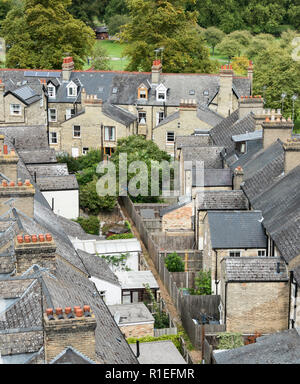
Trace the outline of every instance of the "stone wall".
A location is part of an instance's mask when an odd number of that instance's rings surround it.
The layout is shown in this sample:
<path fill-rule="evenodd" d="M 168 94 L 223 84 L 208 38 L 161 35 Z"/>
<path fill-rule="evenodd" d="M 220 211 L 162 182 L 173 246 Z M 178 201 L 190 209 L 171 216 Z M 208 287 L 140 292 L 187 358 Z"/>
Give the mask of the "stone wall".
<path fill-rule="evenodd" d="M 272 333 L 286 329 L 288 326 L 288 317 L 289 291 L 288 282 L 236 282 L 227 284 L 226 324 L 226 330 L 230 332 L 239 332 L 249 334 L 257 332 L 262 333 Z"/>
<path fill-rule="evenodd" d="M 119 326 L 121 331 L 125 336 L 127 338 L 131 337 L 138 338 L 146 336 L 154 336 L 154 323 L 148 324 L 147 323 L 143 324 L 142 323 L 140 324 L 120 326 Z"/>
<path fill-rule="evenodd" d="M 165 214 L 162 218 L 162 231 L 173 230 L 193 230 L 192 220 L 193 210 L 193 202 L 191 201 L 190 203 L 183 206 L 179 208 Z"/>

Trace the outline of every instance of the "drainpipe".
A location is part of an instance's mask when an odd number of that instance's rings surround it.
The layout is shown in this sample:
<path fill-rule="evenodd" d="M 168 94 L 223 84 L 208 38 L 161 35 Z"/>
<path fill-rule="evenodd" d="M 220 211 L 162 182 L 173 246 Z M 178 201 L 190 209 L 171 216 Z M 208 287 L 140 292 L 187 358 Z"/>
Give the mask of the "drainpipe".
<path fill-rule="evenodd" d="M 217 295 L 218 293 L 218 289 L 217 276 L 218 278 L 217 273 L 217 266 L 218 268 L 217 262 L 218 258 L 217 257 L 217 251 L 216 251 L 213 249 L 215 251 L 216 255 L 216 264 L 215 279 L 216 294 Z"/>
<path fill-rule="evenodd" d="M 224 324 L 226 325 L 227 309 L 227 287 L 228 283 L 226 280 L 225 285 L 225 296 L 224 311 Z M 225 329 L 226 331 L 226 328 Z"/>
<path fill-rule="evenodd" d="M 293 271 L 290 272 L 290 276 L 289 293 L 289 298 L 288 315 L 288 329 L 290 329 L 290 320 L 291 306 L 291 290 L 293 278 Z M 292 326 L 291 328 L 294 328 L 294 325 L 292 320 Z M 294 307 L 295 309 L 295 306 Z M 295 314 L 295 311 L 294 312 Z"/>
<path fill-rule="evenodd" d="M 45 85 L 44 87 L 44 84 L 42 88 L 46 98 L 46 112 L 47 110 L 46 114 L 47 130 L 47 135 L 48 145 L 50 145 L 49 130 L 49 106 L 48 95 Z"/>

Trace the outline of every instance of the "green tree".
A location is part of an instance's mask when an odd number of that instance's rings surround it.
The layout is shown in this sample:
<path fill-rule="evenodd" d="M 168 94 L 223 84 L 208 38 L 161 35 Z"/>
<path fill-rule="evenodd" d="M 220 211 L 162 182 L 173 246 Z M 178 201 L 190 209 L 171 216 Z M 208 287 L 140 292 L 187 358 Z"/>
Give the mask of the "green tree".
<path fill-rule="evenodd" d="M 245 51 L 245 55 L 250 59 L 254 60 L 256 56 L 263 52 L 272 44 L 276 43 L 275 39 L 272 35 L 268 34 L 262 34 L 264 33 L 254 36 L 251 42 Z"/>
<path fill-rule="evenodd" d="M 211 285 L 211 271 L 199 271 L 195 279 L 195 287 L 194 294 L 199 295 L 210 295 L 212 294 Z"/>
<path fill-rule="evenodd" d="M 129 22 L 129 17 L 126 15 L 120 15 L 118 14 L 108 19 L 107 27 L 108 25 L 109 34 L 112 35 L 112 36 L 117 34 L 120 33 L 122 27 Z"/>
<path fill-rule="evenodd" d="M 105 6 L 108 0 L 88 0 L 90 1 L 82 0 L 72 0 L 72 4 L 68 5 L 68 11 L 75 17 L 73 18 L 79 19 L 89 26 L 94 27 L 95 25 L 95 21 L 103 17 L 105 9 Z"/>
<path fill-rule="evenodd" d="M 228 35 L 216 46 L 217 50 L 223 54 L 228 57 L 229 63 L 233 57 L 238 56 L 239 56 L 243 48 L 241 44 L 236 40 Z"/>
<path fill-rule="evenodd" d="M 89 216 L 89 218 L 86 218 L 80 217 L 75 221 L 80 224 L 84 231 L 89 234 L 95 235 L 99 235 L 100 222 L 98 218 L 95 216 Z"/>
<path fill-rule="evenodd" d="M 120 35 L 121 41 L 128 43 L 124 51 L 124 55 L 129 57 L 129 62 L 127 70 L 132 71 L 139 70 L 150 71 L 155 54 L 154 50 L 164 46 L 163 57 L 164 72 L 210 72 L 214 67 L 213 63 L 210 61 L 208 48 L 204 44 L 204 40 L 197 28 L 197 12 L 185 12 L 184 7 L 174 0 L 128 0 L 127 3 L 130 14 L 130 21 L 122 30 Z"/>
<path fill-rule="evenodd" d="M 244 344 L 244 343 L 242 334 L 240 333 L 222 332 L 217 335 L 218 343 L 218 349 L 224 350 L 237 348 L 245 345 Z"/>
<path fill-rule="evenodd" d="M 175 252 L 170 254 L 165 258 L 165 264 L 169 272 L 184 272 L 185 268 L 185 265 L 181 257 Z"/>
<path fill-rule="evenodd" d="M 224 32 L 219 29 L 215 27 L 210 27 L 205 30 L 204 31 L 204 37 L 210 47 L 212 47 L 213 53 L 214 56 L 215 46 L 219 43 L 220 43 L 225 36 Z"/>
<path fill-rule="evenodd" d="M 116 198 L 113 196 L 99 196 L 96 190 L 97 177 L 93 177 L 95 178 L 87 184 L 80 186 L 79 201 L 80 199 L 80 207 L 85 210 L 90 214 L 97 215 L 101 210 L 112 211 L 116 204 Z"/>
<path fill-rule="evenodd" d="M 250 32 L 246 30 L 236 30 L 238 31 L 231 32 L 227 37 L 238 42 L 243 48 L 248 47 L 252 40 L 252 36 Z"/>
<path fill-rule="evenodd" d="M 163 160 L 170 161 L 170 156 L 165 152 L 159 149 L 159 148 L 153 141 L 145 139 L 143 136 L 132 135 L 128 137 L 118 140 L 117 148 L 111 158 L 116 167 L 117 177 L 119 176 L 119 159 L 121 153 L 127 153 L 127 159 L 128 185 L 133 178 L 138 173 L 142 179 L 142 182 L 137 185 L 138 189 L 141 185 L 139 184 L 148 185 L 148 196 L 141 196 L 141 193 L 137 196 L 131 196 L 131 199 L 135 202 L 153 203 L 161 201 L 160 200 L 159 196 L 151 196 L 151 188 L 153 181 L 151 177 L 151 161 L 156 161 L 160 162 Z M 147 174 L 142 172 L 129 172 L 128 169 L 130 164 L 135 161 L 141 161 L 145 163 L 147 168 Z M 161 181 L 158 189 L 161 191 Z"/>
<path fill-rule="evenodd" d="M 94 46 L 92 54 L 92 67 L 96 70 L 110 70 L 111 68 L 109 62 L 110 60 L 107 52 L 100 43 L 96 43 Z"/>
<path fill-rule="evenodd" d="M 232 67 L 235 73 L 239 75 L 243 75 L 243 76 L 247 75 L 247 70 L 249 66 L 249 61 L 247 57 L 242 56 L 240 57 L 234 57 L 232 61 Z"/>
<path fill-rule="evenodd" d="M 293 59 L 292 54 L 293 47 L 288 46 L 284 49 L 278 45 L 272 45 L 257 56 L 255 61 L 254 94 L 264 94 L 266 106 L 268 108 L 281 108 L 281 94 L 286 93 L 286 97 L 284 101 L 284 115 L 287 117 L 292 115 L 292 95 L 300 95 L 300 84 L 298 80 L 300 75 L 300 62 Z M 298 101 L 295 104 L 295 115 L 297 116 L 299 106 Z"/>
<path fill-rule="evenodd" d="M 85 62 L 85 58 L 90 54 L 95 40 L 94 32 L 81 21 L 76 19 L 66 10 L 72 0 L 50 0 L 46 1 L 30 0 L 26 0 L 15 5 L 8 13 L 2 24 L 2 34 L 6 41 L 7 47 L 6 66 L 16 68 L 38 68 L 57 69 L 61 68 L 62 62 L 62 58 L 67 54 L 74 57 L 75 68 L 81 69 Z"/>
<path fill-rule="evenodd" d="M 108 4 L 105 9 L 105 15 L 104 17 L 106 24 L 109 24 L 109 22 L 112 18 L 117 16 L 118 15 L 128 15 L 129 13 L 128 6 L 127 8 L 126 0 L 110 0 Z M 113 34 L 111 31 L 110 34 Z"/>

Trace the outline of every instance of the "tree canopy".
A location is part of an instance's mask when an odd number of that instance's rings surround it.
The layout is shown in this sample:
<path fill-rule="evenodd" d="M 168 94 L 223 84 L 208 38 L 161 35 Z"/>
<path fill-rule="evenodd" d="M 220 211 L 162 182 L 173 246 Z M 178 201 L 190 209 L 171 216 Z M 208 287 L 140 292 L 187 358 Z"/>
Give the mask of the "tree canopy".
<path fill-rule="evenodd" d="M 6 66 L 16 68 L 37 68 L 57 69 L 61 68 L 63 57 L 67 55 L 73 56 L 76 69 L 81 69 L 87 55 L 89 55 L 94 43 L 94 32 L 81 21 L 76 19 L 67 11 L 67 7 L 71 5 L 71 0 L 25 0 L 22 2 L 18 2 L 8 13 L 2 24 L 2 34 L 6 41 L 7 47 Z"/>
<path fill-rule="evenodd" d="M 185 10 L 184 5 L 180 5 L 178 1 L 170 0 L 127 0 L 127 4 L 129 11 L 130 19 L 129 23 L 124 26 L 120 35 L 121 41 L 128 43 L 123 54 L 129 57 L 129 62 L 127 70 L 131 71 L 140 70 L 147 71 L 151 70 L 152 63 L 155 56 L 154 50 L 163 47 L 163 66 L 165 72 L 209 72 L 213 69 L 213 65 L 209 58 L 209 53 L 201 33 L 197 28 L 197 11 L 191 12 Z"/>

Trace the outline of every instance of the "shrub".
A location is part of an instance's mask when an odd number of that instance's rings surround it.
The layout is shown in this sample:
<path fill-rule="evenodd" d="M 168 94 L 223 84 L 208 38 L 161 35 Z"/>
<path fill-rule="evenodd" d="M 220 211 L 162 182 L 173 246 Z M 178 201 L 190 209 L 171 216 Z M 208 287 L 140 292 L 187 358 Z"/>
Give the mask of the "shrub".
<path fill-rule="evenodd" d="M 185 268 L 185 267 L 184 263 L 179 255 L 175 252 L 173 253 L 168 255 L 165 260 L 165 264 L 169 272 L 184 272 Z"/>
<path fill-rule="evenodd" d="M 107 240 L 111 240 L 126 239 L 134 238 L 134 235 L 131 233 L 124 233 L 122 234 L 118 234 L 112 235 L 107 238 Z"/>
<path fill-rule="evenodd" d="M 243 338 L 241 333 L 222 332 L 217 335 L 218 341 L 219 339 L 218 349 L 230 349 L 237 348 L 245 345 L 244 344 Z"/>
<path fill-rule="evenodd" d="M 190 294 L 195 295 L 210 295 L 212 294 L 211 285 L 211 271 L 199 271 L 195 279 L 195 289 L 189 289 Z"/>
<path fill-rule="evenodd" d="M 78 223 L 79 223 L 86 233 L 88 233 L 94 235 L 99 235 L 99 227 L 100 223 L 99 219 L 95 216 L 91 216 L 88 218 L 79 217 L 76 221 Z"/>
<path fill-rule="evenodd" d="M 112 196 L 99 196 L 96 190 L 96 186 L 97 180 L 95 177 L 92 181 L 87 184 L 80 187 L 80 207 L 85 210 L 86 210 L 92 214 L 97 215 L 101 210 L 112 211 L 116 204 L 116 197 Z"/>
<path fill-rule="evenodd" d="M 77 180 L 79 185 L 85 185 L 93 180 L 93 179 L 96 174 L 96 167 L 90 167 L 92 168 L 87 168 L 83 170 L 78 172 L 76 175 Z"/>

